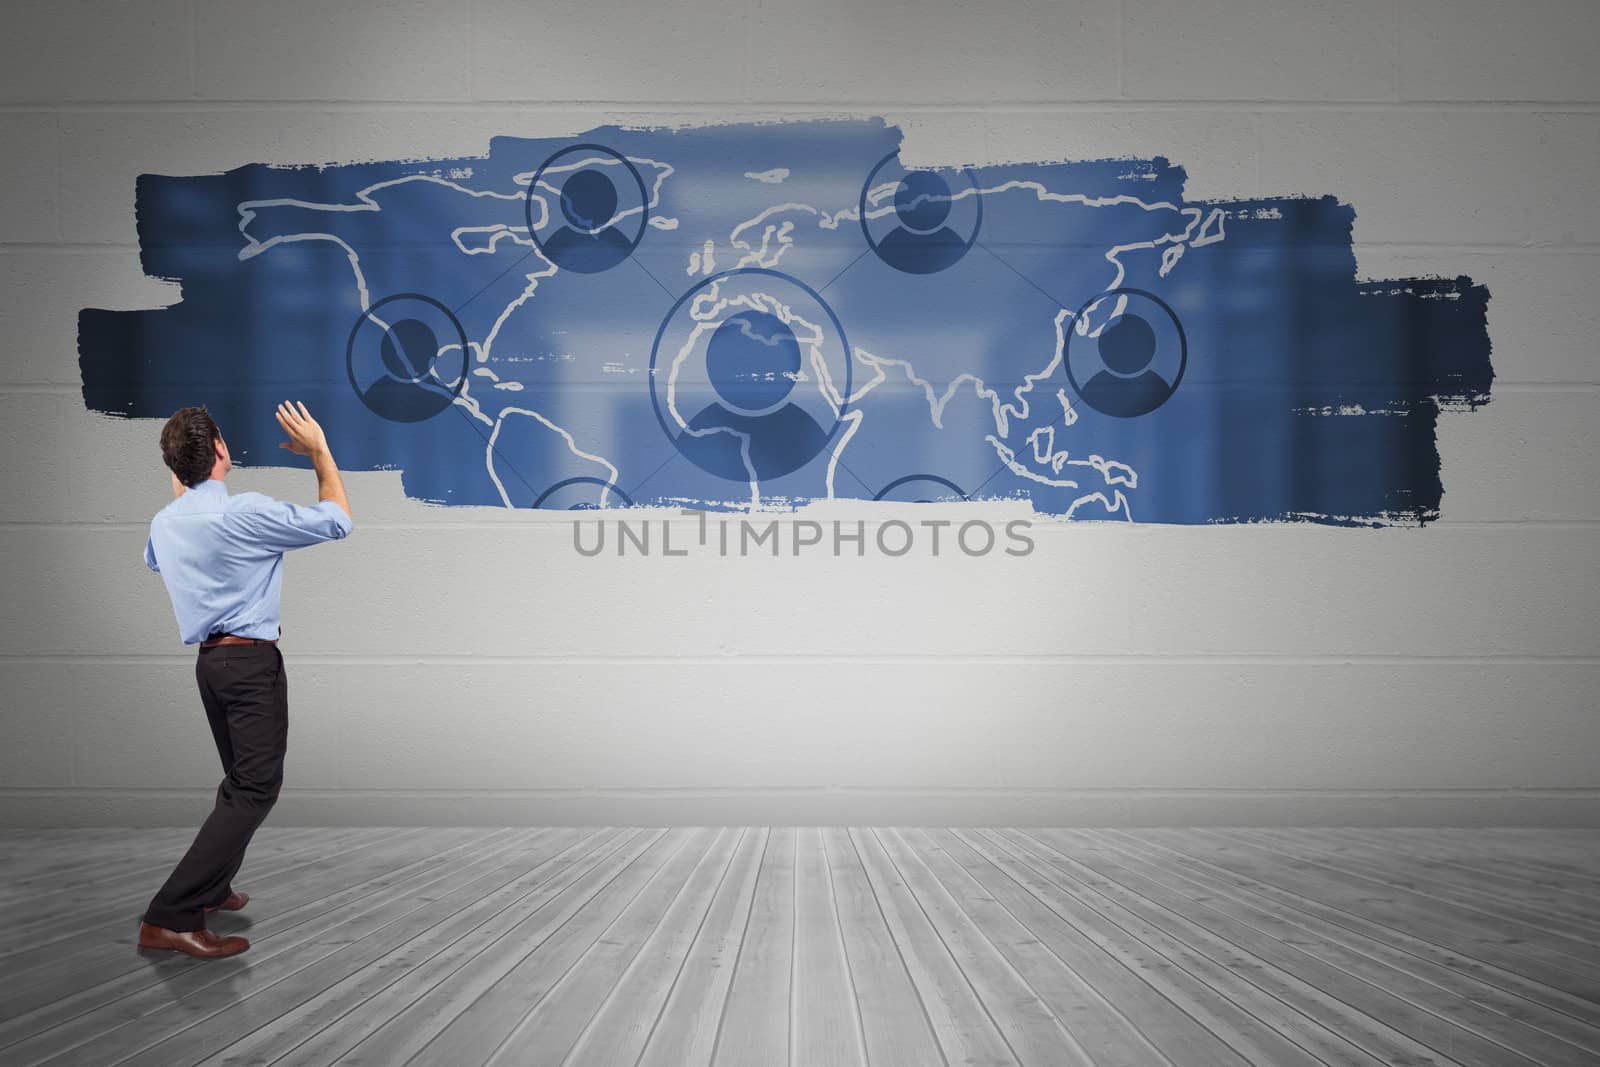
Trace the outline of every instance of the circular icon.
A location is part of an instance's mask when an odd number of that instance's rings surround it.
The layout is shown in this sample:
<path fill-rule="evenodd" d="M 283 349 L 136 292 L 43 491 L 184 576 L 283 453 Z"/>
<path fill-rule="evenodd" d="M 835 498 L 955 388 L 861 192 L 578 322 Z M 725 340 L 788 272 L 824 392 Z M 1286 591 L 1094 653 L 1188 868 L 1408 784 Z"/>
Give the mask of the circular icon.
<path fill-rule="evenodd" d="M 1151 293 L 1131 288 L 1117 288 L 1101 294 L 1079 309 L 1065 338 L 1064 364 L 1071 387 L 1085 403 L 1101 413 L 1122 419 L 1145 415 L 1164 404 L 1175 392 L 1187 367 L 1187 344 L 1184 329 L 1169 305 Z"/>
<path fill-rule="evenodd" d="M 347 372 L 354 391 L 371 411 L 394 422 L 420 422 L 448 408 L 464 387 L 468 372 L 469 350 L 463 327 L 450 309 L 433 298 L 412 292 L 388 296 L 370 305 L 353 326 L 347 345 Z"/>
<path fill-rule="evenodd" d="M 612 506 L 609 502 L 602 503 L 595 499 L 603 493 L 607 497 L 615 495 L 624 506 L 633 506 L 633 500 L 614 483 L 598 477 L 580 476 L 565 479 L 553 484 L 536 498 L 532 507 L 572 510 L 597 510 Z M 582 486 L 594 486 L 600 489 L 599 493 L 578 488 Z"/>
<path fill-rule="evenodd" d="M 632 162 L 616 151 L 598 144 L 583 143 L 566 147 L 546 159 L 530 178 L 525 195 L 525 217 L 531 238 L 542 253 L 559 268 L 581 273 L 598 273 L 612 268 L 628 257 L 640 243 L 648 226 L 649 195 L 642 177 Z M 556 198 L 557 211 L 551 212 L 541 197 L 542 226 L 549 231 L 542 235 L 534 220 L 535 190 L 541 185 Z M 621 219 L 636 212 L 640 219 L 631 237 L 618 225 Z M 637 207 L 621 196 L 623 190 L 638 192 Z M 573 163 L 557 163 L 565 157 L 586 155 Z M 559 177 L 560 185 L 551 184 Z"/>
<path fill-rule="evenodd" d="M 851 352 L 841 324 L 817 292 L 791 276 L 765 268 L 741 268 L 704 279 L 676 302 L 658 329 L 651 351 L 649 379 L 652 405 L 661 428 L 685 457 L 707 472 L 733 481 L 748 482 L 776 478 L 800 469 L 823 451 L 839 427 L 851 390 Z"/>
<path fill-rule="evenodd" d="M 905 273 L 930 274 L 942 271 L 960 260 L 976 241 L 982 223 L 983 205 L 975 174 L 967 167 L 953 173 L 961 177 L 962 192 L 953 192 L 947 174 L 931 170 L 906 171 L 898 165 L 898 152 L 891 152 L 871 170 L 862 188 L 858 205 L 861 228 L 870 247 L 886 264 Z"/>
<path fill-rule="evenodd" d="M 884 501 L 925 503 L 946 502 L 952 499 L 968 500 L 967 495 L 957 484 L 940 476 L 929 474 L 904 475 L 890 483 L 873 496 L 873 501 Z"/>

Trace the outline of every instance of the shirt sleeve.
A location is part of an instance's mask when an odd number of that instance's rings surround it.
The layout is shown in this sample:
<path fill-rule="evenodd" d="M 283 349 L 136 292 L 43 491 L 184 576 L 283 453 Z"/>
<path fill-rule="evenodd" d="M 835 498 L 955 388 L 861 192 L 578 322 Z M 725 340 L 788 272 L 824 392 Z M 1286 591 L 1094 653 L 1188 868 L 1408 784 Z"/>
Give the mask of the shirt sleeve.
<path fill-rule="evenodd" d="M 263 497 L 259 506 L 235 512 L 234 516 L 245 536 L 255 545 L 267 551 L 279 553 L 328 541 L 342 539 L 351 532 L 354 523 L 340 506 L 332 501 L 322 501 L 310 507 Z"/>
<path fill-rule="evenodd" d="M 160 573 L 160 569 L 155 556 L 153 547 L 153 543 L 148 537 L 143 554 L 145 565 L 153 572 Z"/>

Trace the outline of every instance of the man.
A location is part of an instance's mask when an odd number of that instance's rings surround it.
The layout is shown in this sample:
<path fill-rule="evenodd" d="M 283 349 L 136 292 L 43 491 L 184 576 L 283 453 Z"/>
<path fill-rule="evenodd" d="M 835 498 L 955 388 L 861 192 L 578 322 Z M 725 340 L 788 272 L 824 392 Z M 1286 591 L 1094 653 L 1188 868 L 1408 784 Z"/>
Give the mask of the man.
<path fill-rule="evenodd" d="M 243 909 L 249 897 L 230 885 L 252 836 L 273 805 L 281 788 L 287 729 L 286 677 L 277 644 L 283 552 L 344 537 L 353 529 L 350 505 L 323 431 L 302 403 L 278 406 L 275 417 L 289 439 L 279 446 L 310 458 L 318 480 L 319 503 L 309 507 L 278 501 L 257 493 L 230 494 L 223 483 L 232 459 L 217 426 L 204 408 L 181 408 L 166 422 L 161 435 L 162 456 L 171 473 L 175 499 L 154 516 L 144 562 L 164 577 L 184 643 L 200 645 L 195 677 L 224 772 L 212 810 L 189 849 L 150 904 L 139 929 L 139 948 L 177 951 L 201 958 L 225 958 L 249 949 L 243 937 L 223 937 L 205 929 L 208 911 Z"/>

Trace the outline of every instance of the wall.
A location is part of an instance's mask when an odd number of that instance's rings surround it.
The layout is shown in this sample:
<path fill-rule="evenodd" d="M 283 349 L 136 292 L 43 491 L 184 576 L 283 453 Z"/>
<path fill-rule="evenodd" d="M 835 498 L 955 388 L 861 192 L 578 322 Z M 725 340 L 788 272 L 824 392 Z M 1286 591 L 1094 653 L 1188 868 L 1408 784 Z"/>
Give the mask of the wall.
<path fill-rule="evenodd" d="M 10 358 L 0 397 L 7 591 L 0 627 L 0 824 L 192 823 L 208 802 L 216 766 L 162 585 L 138 563 L 149 515 L 167 499 L 152 423 L 87 414 L 74 353 L 78 309 L 155 306 L 180 294 L 139 271 L 132 205 L 137 174 L 212 172 L 252 161 L 303 162 L 480 153 L 493 133 L 565 134 L 605 122 L 678 122 L 846 113 L 883 116 L 907 130 L 906 154 L 931 161 L 1165 155 L 1187 166 L 1191 198 L 1328 192 L 1354 204 L 1362 276 L 1467 275 L 1487 286 L 1496 380 L 1487 408 L 1440 418 L 1444 518 L 1425 528 L 1040 526 L 1031 558 L 580 559 L 565 516 L 433 508 L 405 499 L 395 473 L 353 474 L 357 535 L 292 559 L 283 605 L 292 697 L 291 764 L 278 822 L 1546 822 L 1600 822 L 1600 450 L 1599 274 L 1600 67 L 1592 62 L 1600 20 L 1585 2 L 1389 2 L 765 3 L 314 3 L 16 4 L 0 54 L 0 314 Z M 289 470 L 237 470 L 233 486 L 309 500 L 311 476 Z"/>

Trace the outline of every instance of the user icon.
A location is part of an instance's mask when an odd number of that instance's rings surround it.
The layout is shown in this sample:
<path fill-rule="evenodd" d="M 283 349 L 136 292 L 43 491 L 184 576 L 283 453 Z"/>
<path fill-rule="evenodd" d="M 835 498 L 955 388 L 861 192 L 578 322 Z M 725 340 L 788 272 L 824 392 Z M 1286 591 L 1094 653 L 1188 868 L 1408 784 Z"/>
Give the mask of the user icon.
<path fill-rule="evenodd" d="M 425 379 L 436 358 L 438 347 L 437 337 L 427 323 L 414 319 L 403 319 L 392 324 L 383 335 L 380 345 L 380 358 L 391 381 L 419 383 Z"/>
<path fill-rule="evenodd" d="M 976 242 L 983 220 L 983 196 L 975 174 L 968 168 L 942 173 L 929 170 L 906 170 L 898 164 L 898 153 L 889 153 L 869 173 L 860 193 L 858 208 L 861 228 L 869 246 L 886 265 L 905 273 L 927 275 L 943 271 L 961 260 Z M 952 181 L 965 183 L 960 192 L 952 192 Z M 892 210 L 879 205 L 892 198 Z"/>
<path fill-rule="evenodd" d="M 372 409 L 395 421 L 421 421 L 449 404 L 453 398 L 453 392 L 433 376 L 440 344 L 428 323 L 413 319 L 404 319 L 390 325 L 380 342 L 380 359 L 385 373 L 377 377 L 364 391 L 362 399 Z"/>
<path fill-rule="evenodd" d="M 968 499 L 967 494 L 956 483 L 939 475 L 927 474 L 914 474 L 900 477 L 891 482 L 873 496 L 874 501 L 929 503 Z"/>
<path fill-rule="evenodd" d="M 581 273 L 597 273 L 615 266 L 630 254 L 634 243 L 612 223 L 618 206 L 618 193 L 610 178 L 599 169 L 589 167 L 572 174 L 561 187 L 558 206 L 567 224 L 543 242 L 544 254 L 559 267 Z"/>
<path fill-rule="evenodd" d="M 589 510 L 601 510 L 608 507 L 633 506 L 633 499 L 612 481 L 592 476 L 580 476 L 563 479 L 552 485 L 539 494 L 532 504 L 533 508 L 565 509 L 570 511 Z"/>
<path fill-rule="evenodd" d="M 1140 290 L 1117 290 L 1099 297 L 1078 314 L 1078 322 L 1068 333 L 1067 372 L 1082 401 L 1099 412 L 1123 419 L 1141 416 L 1157 409 L 1174 394 L 1186 366 L 1186 341 L 1180 324 L 1164 302 Z M 1094 327 L 1096 309 L 1109 300 L 1117 303 L 1118 314 Z"/>
<path fill-rule="evenodd" d="M 1155 334 L 1149 323 L 1136 315 L 1123 315 L 1106 329 L 1099 339 L 1099 354 L 1105 367 L 1085 384 L 1082 395 L 1091 406 L 1105 413 L 1126 416 L 1144 413 L 1160 405 L 1171 392 L 1166 382 L 1149 367 L 1155 353 Z"/>
<path fill-rule="evenodd" d="M 892 266 L 907 273 L 930 274 L 944 269 L 960 259 L 967 249 L 967 241 L 946 224 L 951 210 L 951 191 L 944 179 L 931 171 L 915 171 L 907 174 L 896 189 L 893 202 L 899 225 L 878 242 L 877 253 Z"/>
<path fill-rule="evenodd" d="M 448 408 L 463 389 L 467 373 L 467 343 L 458 320 L 442 303 L 418 294 L 397 294 L 374 303 L 357 321 L 346 348 L 347 369 L 352 386 L 365 405 L 376 414 L 393 422 L 421 422 Z"/>
<path fill-rule="evenodd" d="M 808 412 L 790 399 L 802 367 L 801 346 L 791 329 L 775 315 L 760 311 L 740 311 L 715 328 L 705 350 L 706 373 L 718 398 L 689 420 L 675 443 L 692 462 L 715 475 L 737 481 L 773 479 L 798 470 L 824 449 L 829 435 Z"/>

